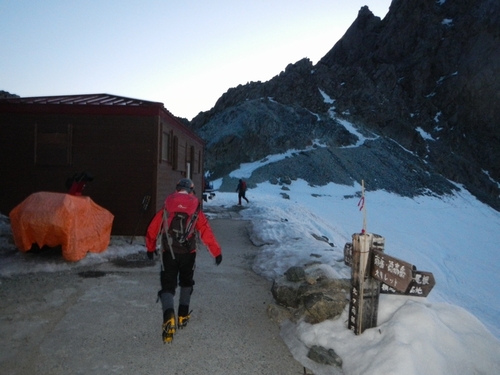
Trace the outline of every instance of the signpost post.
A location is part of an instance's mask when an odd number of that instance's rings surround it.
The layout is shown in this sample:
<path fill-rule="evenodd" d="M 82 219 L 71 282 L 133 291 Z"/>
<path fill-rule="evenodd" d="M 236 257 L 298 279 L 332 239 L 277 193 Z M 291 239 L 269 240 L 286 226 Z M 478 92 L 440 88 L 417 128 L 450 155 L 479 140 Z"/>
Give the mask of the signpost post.
<path fill-rule="evenodd" d="M 372 265 L 371 257 L 373 250 L 383 251 L 384 243 L 384 238 L 375 234 L 367 233 L 353 234 L 353 239 L 350 256 L 352 260 L 351 295 L 349 310 L 348 328 L 350 329 L 357 335 L 361 334 L 365 329 L 377 326 L 378 304 L 380 289 L 380 282 L 376 279 L 370 277 Z M 349 250 L 345 248 L 345 252 L 349 253 Z"/>

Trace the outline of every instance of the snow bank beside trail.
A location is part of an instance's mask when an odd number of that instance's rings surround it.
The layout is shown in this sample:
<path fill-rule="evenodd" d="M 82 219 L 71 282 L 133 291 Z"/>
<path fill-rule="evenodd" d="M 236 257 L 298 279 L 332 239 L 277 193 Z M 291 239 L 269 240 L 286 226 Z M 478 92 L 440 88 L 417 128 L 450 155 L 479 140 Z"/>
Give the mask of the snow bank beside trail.
<path fill-rule="evenodd" d="M 289 323 L 284 327 L 283 337 L 298 360 L 309 368 L 317 375 L 328 375 L 335 374 L 337 369 L 316 364 L 307 358 L 307 349 L 315 345 L 334 350 L 343 360 L 342 371 L 337 374 L 367 374 L 374 375 L 397 374 L 415 375 L 426 374 L 497 374 L 500 370 L 500 344 L 478 319 L 462 308 L 444 303 L 430 303 L 425 299 L 420 298 L 388 295 L 380 295 L 378 327 L 366 330 L 363 334 L 356 336 L 346 328 L 347 310 L 337 320 L 329 320 L 313 325 L 303 322 L 296 325 Z"/>
<path fill-rule="evenodd" d="M 441 197 L 432 196 L 404 197 L 384 191 L 370 191 L 366 193 L 365 200 L 367 231 L 385 237 L 385 251 L 390 255 L 413 264 L 420 270 L 434 273 L 436 285 L 428 297 L 430 302 L 448 302 L 466 309 L 479 318 L 496 337 L 500 337 L 498 314 L 500 306 L 500 295 L 497 291 L 495 280 L 499 278 L 497 270 L 500 259 L 498 248 L 500 241 L 500 213 L 480 202 L 462 187 L 455 194 Z M 352 234 L 360 232 L 363 227 L 363 213 L 358 206 L 361 185 L 350 186 L 333 184 L 315 187 L 302 180 L 297 180 L 283 187 L 266 182 L 246 192 L 250 203 L 239 213 L 252 222 L 252 240 L 262 248 L 255 260 L 254 271 L 270 279 L 282 274 L 290 267 L 318 262 L 331 267 L 332 273 L 345 277 L 350 277 L 350 269 L 343 264 L 343 248 L 346 242 L 351 242 Z M 237 193 L 217 193 L 216 200 L 208 204 L 221 205 L 233 205 L 237 203 Z M 335 247 L 314 238 L 313 233 L 319 236 L 325 236 Z"/>

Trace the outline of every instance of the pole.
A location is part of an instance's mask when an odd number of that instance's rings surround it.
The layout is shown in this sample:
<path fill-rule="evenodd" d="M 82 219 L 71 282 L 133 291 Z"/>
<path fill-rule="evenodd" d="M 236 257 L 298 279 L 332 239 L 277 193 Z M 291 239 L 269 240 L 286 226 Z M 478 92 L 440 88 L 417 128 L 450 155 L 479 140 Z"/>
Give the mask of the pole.
<path fill-rule="evenodd" d="M 362 333 L 365 329 L 375 327 L 377 323 L 378 303 L 380 283 L 371 277 L 372 251 L 372 246 L 383 251 L 384 243 L 383 238 L 375 234 L 367 233 L 365 195 L 364 181 L 362 179 L 362 188 L 361 197 L 358 206 L 360 211 L 363 210 L 363 227 L 360 233 L 356 233 L 352 235 L 351 297 L 349 309 L 349 313 L 348 328 L 358 335 Z"/>
<path fill-rule="evenodd" d="M 130 241 L 130 243 L 131 245 L 133 241 L 143 215 L 147 210 L 148 209 L 151 197 L 150 195 L 145 195 L 143 198 L 141 205 L 141 212 L 135 228 L 133 234 L 133 235 Z"/>
<path fill-rule="evenodd" d="M 360 209 L 364 210 L 363 211 L 363 222 L 362 233 L 365 233 L 367 229 L 367 225 L 366 221 L 367 215 L 366 211 L 365 198 L 365 193 L 364 180 L 362 180 L 362 188 L 361 197 L 362 205 Z"/>

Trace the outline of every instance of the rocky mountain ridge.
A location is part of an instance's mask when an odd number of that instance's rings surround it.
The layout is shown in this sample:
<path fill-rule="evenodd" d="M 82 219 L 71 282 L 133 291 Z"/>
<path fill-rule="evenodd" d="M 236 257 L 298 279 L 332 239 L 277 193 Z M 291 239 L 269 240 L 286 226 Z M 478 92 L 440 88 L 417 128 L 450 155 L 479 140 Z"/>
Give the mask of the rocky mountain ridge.
<path fill-rule="evenodd" d="M 357 18 L 345 34 L 316 65 L 306 58 L 288 66 L 285 70 L 267 82 L 253 82 L 230 89 L 221 97 L 210 111 L 201 113 L 191 121 L 190 126 L 207 141 L 205 169 L 211 172 L 214 178 L 225 177 L 222 189 L 232 189 L 235 182 L 226 176 L 242 163 L 259 161 L 267 155 L 281 153 L 291 149 L 302 150 L 316 142 L 325 146 L 297 154 L 278 163 L 265 165 L 248 178 L 250 185 L 275 177 L 304 178 L 315 185 L 334 182 L 351 184 L 364 178 L 368 190 L 380 188 L 409 196 L 425 193 L 446 194 L 457 188 L 451 181 L 463 185 L 480 200 L 500 210 L 500 52 L 500 2 L 492 0 L 424 0 L 417 2 L 393 0 L 388 13 L 382 20 L 365 7 L 361 8 Z M 347 122 L 367 138 L 364 142 L 346 127 Z"/>
<path fill-rule="evenodd" d="M 19 98 L 19 96 L 14 94 L 12 94 L 6 91 L 2 90 L 0 90 L 0 99 L 11 98 Z"/>

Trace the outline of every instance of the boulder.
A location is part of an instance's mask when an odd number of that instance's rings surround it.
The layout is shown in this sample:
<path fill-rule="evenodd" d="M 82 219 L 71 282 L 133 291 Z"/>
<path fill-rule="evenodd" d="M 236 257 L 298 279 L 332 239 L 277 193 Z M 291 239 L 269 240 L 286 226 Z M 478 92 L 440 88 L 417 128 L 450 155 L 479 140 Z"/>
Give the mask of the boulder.
<path fill-rule="evenodd" d="M 349 301 L 348 297 L 351 283 L 349 279 L 330 279 L 313 267 L 306 269 L 299 267 L 292 267 L 285 272 L 285 276 L 275 279 L 271 289 L 272 294 L 277 304 L 287 309 L 289 313 L 289 317 L 295 320 L 303 318 L 308 322 L 313 324 L 321 322 L 328 319 L 335 319 L 342 313 Z"/>
<path fill-rule="evenodd" d="M 310 348 L 307 357 L 316 362 L 321 364 L 330 365 L 334 365 L 338 367 L 342 367 L 343 360 L 340 358 L 333 349 L 327 349 L 323 347 L 319 346 L 314 346 Z"/>

